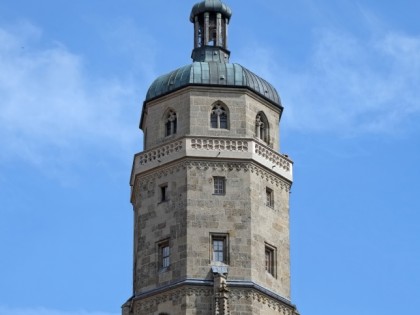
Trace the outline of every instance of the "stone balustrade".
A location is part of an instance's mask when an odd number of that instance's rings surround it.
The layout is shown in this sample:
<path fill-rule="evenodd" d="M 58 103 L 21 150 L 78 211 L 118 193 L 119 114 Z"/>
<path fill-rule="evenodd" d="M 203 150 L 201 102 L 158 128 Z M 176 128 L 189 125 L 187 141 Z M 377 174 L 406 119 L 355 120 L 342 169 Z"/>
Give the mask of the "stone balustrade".
<path fill-rule="evenodd" d="M 168 144 L 152 150 L 147 151 L 136 156 L 136 162 L 140 165 L 146 165 L 146 164 L 151 162 L 156 161 L 164 157 L 169 156 L 173 153 L 181 151 L 184 146 L 184 141 L 180 140 L 179 140 Z"/>
<path fill-rule="evenodd" d="M 256 153 L 272 163 L 288 172 L 291 171 L 291 164 L 285 157 L 278 153 L 264 146 L 257 143 L 255 145 L 255 153 Z"/>
<path fill-rule="evenodd" d="M 225 151 L 244 152 L 248 152 L 248 147 L 249 141 L 245 140 L 228 139 L 202 138 L 191 138 L 191 148 L 197 150 L 206 150 Z"/>
<path fill-rule="evenodd" d="M 253 160 L 267 167 L 272 171 L 292 181 L 292 162 L 285 156 L 278 153 L 254 139 L 229 139 L 202 137 L 186 137 L 144 152 L 137 154 L 135 160 L 133 171 L 133 175 L 139 172 L 146 171 L 158 166 L 187 156 L 194 158 L 203 158 L 244 159 Z"/>

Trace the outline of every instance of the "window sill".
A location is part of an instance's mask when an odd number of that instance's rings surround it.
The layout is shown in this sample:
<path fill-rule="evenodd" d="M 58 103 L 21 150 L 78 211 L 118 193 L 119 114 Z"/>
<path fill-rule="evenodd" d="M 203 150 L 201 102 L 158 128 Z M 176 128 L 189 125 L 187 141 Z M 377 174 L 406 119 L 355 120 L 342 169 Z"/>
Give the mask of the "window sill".
<path fill-rule="evenodd" d="M 274 278 L 275 279 L 277 279 L 277 276 L 273 275 L 273 274 L 266 270 L 265 270 L 267 275 L 268 275 Z"/>
<path fill-rule="evenodd" d="M 165 137 L 161 138 L 161 142 L 165 142 L 169 140 L 175 139 L 177 135 L 178 134 L 170 134 L 172 135 L 163 136 Z"/>
<path fill-rule="evenodd" d="M 229 266 L 228 262 L 222 261 L 217 261 L 211 260 L 210 263 L 210 265 L 215 266 L 221 267 L 225 267 Z"/>
<path fill-rule="evenodd" d="M 255 136 L 253 137 L 254 139 L 255 140 L 266 145 L 270 147 L 272 147 L 271 144 L 262 139 L 258 137 Z"/>

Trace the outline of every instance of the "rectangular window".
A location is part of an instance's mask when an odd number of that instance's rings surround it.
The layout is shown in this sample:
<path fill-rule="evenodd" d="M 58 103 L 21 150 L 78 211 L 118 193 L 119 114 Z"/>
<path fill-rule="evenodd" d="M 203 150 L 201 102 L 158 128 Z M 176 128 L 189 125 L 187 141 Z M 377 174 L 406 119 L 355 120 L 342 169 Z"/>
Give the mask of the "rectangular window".
<path fill-rule="evenodd" d="M 166 184 L 164 184 L 160 186 L 160 202 L 164 202 L 168 200 L 168 195 L 167 197 L 168 189 L 168 185 Z"/>
<path fill-rule="evenodd" d="M 276 277 L 276 249 L 273 247 L 267 244 L 265 246 L 265 270 L 273 276 Z"/>
<path fill-rule="evenodd" d="M 171 123 L 169 120 L 167 123 L 166 121 L 165 128 L 165 136 L 170 136 L 172 134 L 171 129 Z"/>
<path fill-rule="evenodd" d="M 211 236 L 211 243 L 212 251 L 211 260 L 214 261 L 225 263 L 227 263 L 228 259 L 228 248 L 227 239 L 228 239 L 226 234 L 214 234 L 212 235 Z"/>
<path fill-rule="evenodd" d="M 218 116 L 214 113 L 212 114 L 211 115 L 211 128 L 217 128 L 218 126 Z"/>
<path fill-rule="evenodd" d="M 227 120 L 227 115 L 224 113 L 219 116 L 220 120 L 220 128 L 223 129 L 228 129 Z"/>
<path fill-rule="evenodd" d="M 145 129 L 144 134 L 144 141 L 143 141 L 144 143 L 143 148 L 144 146 L 144 151 L 147 147 L 147 129 Z"/>
<path fill-rule="evenodd" d="M 171 110 L 170 110 L 167 116 L 165 124 L 165 136 L 170 136 L 177 133 L 177 116 L 175 112 Z"/>
<path fill-rule="evenodd" d="M 274 207 L 274 194 L 272 189 L 268 188 L 266 188 L 266 205 L 270 207 Z"/>
<path fill-rule="evenodd" d="M 173 129 L 173 134 L 176 134 L 177 132 L 177 120 L 176 118 L 173 122 L 173 127 L 172 125 Z"/>
<path fill-rule="evenodd" d="M 214 194 L 219 195 L 224 195 L 225 193 L 225 177 L 215 177 L 213 178 L 214 184 Z"/>
<path fill-rule="evenodd" d="M 159 256 L 159 269 L 165 269 L 169 267 L 170 265 L 170 253 L 169 240 L 166 240 L 158 244 Z"/>

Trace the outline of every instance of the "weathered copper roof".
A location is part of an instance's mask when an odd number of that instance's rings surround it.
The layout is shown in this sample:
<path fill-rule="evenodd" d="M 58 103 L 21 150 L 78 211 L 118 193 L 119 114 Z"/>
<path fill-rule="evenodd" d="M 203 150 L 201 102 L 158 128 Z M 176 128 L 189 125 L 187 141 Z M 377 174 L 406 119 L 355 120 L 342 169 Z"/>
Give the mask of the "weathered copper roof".
<path fill-rule="evenodd" d="M 194 5 L 192 9 L 190 17 L 190 21 L 192 22 L 194 21 L 194 17 L 202 13 L 209 12 L 215 12 L 220 13 L 227 18 L 230 19 L 232 12 L 230 8 L 219 0 L 206 0 L 201 2 Z"/>
<path fill-rule="evenodd" d="M 159 77 L 153 82 L 148 91 L 146 97 L 146 101 L 159 97 L 184 87 L 192 85 L 217 86 L 243 87 L 249 89 L 280 107 L 282 107 L 279 96 L 275 88 L 269 83 L 249 70 L 238 64 L 215 62 L 193 62 L 192 64 L 182 67 L 167 74 Z"/>

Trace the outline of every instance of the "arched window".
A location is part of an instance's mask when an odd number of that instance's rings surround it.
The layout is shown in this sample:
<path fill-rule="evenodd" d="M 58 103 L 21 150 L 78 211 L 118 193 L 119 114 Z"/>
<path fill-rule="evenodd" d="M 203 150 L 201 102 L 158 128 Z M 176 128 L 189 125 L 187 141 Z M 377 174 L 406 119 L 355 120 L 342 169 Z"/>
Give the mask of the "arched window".
<path fill-rule="evenodd" d="M 226 109 L 222 104 L 218 103 L 213 106 L 210 117 L 210 120 L 211 128 L 224 129 L 228 129 L 228 114 Z"/>
<path fill-rule="evenodd" d="M 269 125 L 266 116 L 261 112 L 257 114 L 255 124 L 255 136 L 260 139 L 267 143 L 269 142 Z"/>
<path fill-rule="evenodd" d="M 169 110 L 169 111 L 166 116 L 165 121 L 165 136 L 169 136 L 177 133 L 177 117 L 176 113 L 172 110 Z"/>

